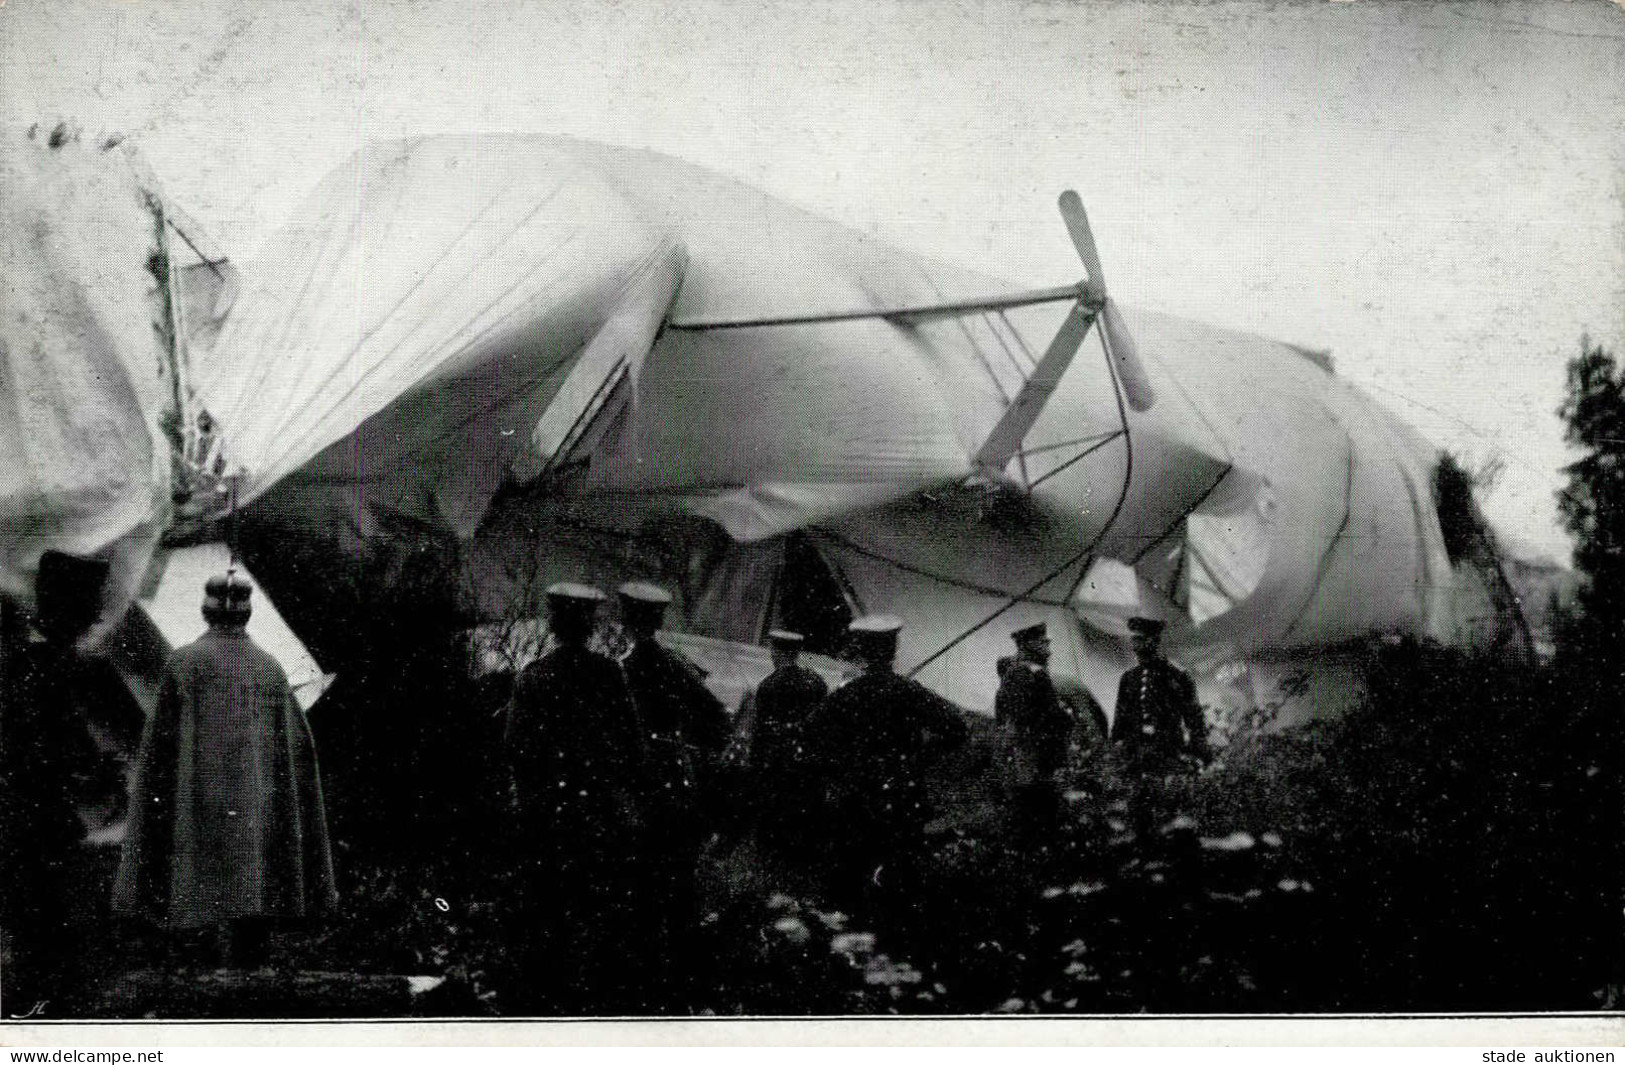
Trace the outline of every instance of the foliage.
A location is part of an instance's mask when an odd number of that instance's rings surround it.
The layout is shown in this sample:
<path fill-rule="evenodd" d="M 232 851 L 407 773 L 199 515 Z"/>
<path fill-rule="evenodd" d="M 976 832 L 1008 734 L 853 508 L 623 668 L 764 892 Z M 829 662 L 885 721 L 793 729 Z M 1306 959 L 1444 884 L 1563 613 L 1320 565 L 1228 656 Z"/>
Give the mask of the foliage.
<path fill-rule="evenodd" d="M 286 968 L 444 977 L 448 988 L 443 997 L 457 1015 L 487 1016 L 498 1013 L 500 979 L 497 971 L 505 954 L 497 879 L 474 887 L 448 867 L 407 870 L 389 865 L 353 864 L 345 888 L 345 913 L 318 934 L 285 946 L 294 956 L 285 960 Z"/>
<path fill-rule="evenodd" d="M 777 881 L 770 870 L 709 907 L 678 966 L 689 973 L 675 1010 L 717 1015 L 1594 1009 L 1625 943 L 1618 912 L 1618 753 L 1611 705 L 1594 698 L 1585 672 L 1395 638 L 1372 645 L 1366 698 L 1343 718 L 1280 731 L 1269 707 L 1219 723 L 1220 760 L 1201 771 L 1140 783 L 1099 762 L 1076 765 L 1052 821 L 1041 823 L 975 775 L 988 753 L 968 752 L 934 800 L 963 804 L 938 820 L 908 876 L 856 898 L 829 890 L 815 861 Z M 317 956 L 356 966 L 452 976 L 478 1012 L 514 1012 L 517 930 L 505 926 L 507 834 L 501 830 L 500 736 L 492 724 L 504 693 L 460 679 L 463 657 L 442 626 L 425 633 L 410 626 L 445 589 L 418 576 L 449 568 L 432 544 L 417 559 L 360 554 L 353 574 L 324 575 L 324 591 L 349 589 L 355 608 L 329 630 L 347 644 L 348 673 L 314 716 L 332 789 L 350 917 L 312 946 Z M 284 538 L 275 566 L 298 568 L 300 555 Z M 1611 361 L 1599 373 L 1621 388 Z"/>
<path fill-rule="evenodd" d="M 1585 714 L 1557 674 L 1411 640 L 1392 640 L 1374 651 L 1369 696 L 1344 719 L 1235 739 L 1223 760 L 1194 777 L 1175 775 L 1150 782 L 1149 797 L 1106 766 L 1073 780 L 1060 821 L 1040 844 L 1009 822 L 949 833 L 937 841 L 905 898 L 871 898 L 851 911 L 854 925 L 870 928 L 889 959 L 904 958 L 930 993 L 894 1001 L 822 995 L 802 1008 L 734 986 L 726 997 L 733 1012 L 872 1011 L 1056 1013 L 1595 1009 L 1624 941 L 1608 855 L 1618 843 L 1611 799 L 1618 769 L 1595 716 Z M 778 960 L 814 966 L 800 978 L 779 974 L 773 987 L 826 987 L 820 946 Z M 1160 816 L 1138 824 L 1130 801 L 1150 802 Z"/>
<path fill-rule="evenodd" d="M 1580 353 L 1567 364 L 1565 399 L 1559 409 L 1568 443 L 1580 451 L 1580 457 L 1562 470 L 1567 478 L 1558 495 L 1559 509 L 1574 540 L 1573 563 L 1582 580 L 1572 608 L 1554 601 L 1554 631 L 1557 647 L 1556 675 L 1562 677 L 1570 699 L 1569 713 L 1580 735 L 1590 744 L 1588 761 L 1594 763 L 1590 787 L 1601 794 L 1601 828 L 1589 867 L 1592 879 L 1601 879 L 1609 908 L 1606 947 L 1617 954 L 1616 914 L 1625 891 L 1625 833 L 1620 830 L 1625 805 L 1625 785 L 1621 776 L 1620 696 L 1625 692 L 1625 511 L 1625 373 L 1610 352 L 1582 336 Z M 1607 974 L 1615 1001 L 1625 979 L 1620 960 L 1614 958 Z"/>
<path fill-rule="evenodd" d="M 1617 903 L 1617 756 L 1608 713 L 1591 711 L 1564 673 L 1398 638 L 1373 648 L 1367 698 L 1343 718 L 1280 731 L 1261 713 L 1256 732 L 1235 728 L 1212 766 L 1140 782 L 1099 761 L 1076 767 L 1048 824 L 994 793 L 934 825 L 913 869 L 858 897 L 833 890 L 819 869 L 754 863 L 755 880 L 709 903 L 674 964 L 680 980 L 657 1010 L 701 1015 L 1038 1014 L 1586 1009 L 1601 1006 L 1624 942 Z M 510 836 L 495 805 L 463 804 L 432 831 L 418 813 L 370 813 L 395 834 L 423 834 L 419 845 L 378 847 L 339 832 L 345 913 L 315 936 L 285 940 L 279 965 L 291 970 L 446 977 L 440 999 L 413 1008 L 443 1015 L 526 1015 L 525 935 L 511 908 Z"/>
<path fill-rule="evenodd" d="M 1607 957 L 1621 946 L 1608 864 L 1598 860 L 1618 842 L 1609 804 L 1618 769 L 1591 715 L 1560 671 L 1528 669 L 1521 660 L 1474 655 L 1404 638 L 1384 643 L 1373 662 L 1363 703 L 1345 718 L 1269 739 L 1254 760 L 1213 777 L 1204 797 L 1208 810 L 1221 809 L 1241 828 L 1272 824 L 1293 843 L 1310 877 L 1323 889 L 1314 951 L 1325 965 L 1319 1008 L 1378 1009 L 1584 1008 L 1596 1005 L 1589 994 L 1607 982 Z"/>
<path fill-rule="evenodd" d="M 1468 555 L 1482 530 L 1482 524 L 1477 515 L 1473 495 L 1475 478 L 1448 452 L 1441 455 L 1434 474 L 1434 493 L 1436 510 L 1447 553 L 1453 563 L 1458 562 Z"/>
<path fill-rule="evenodd" d="M 1565 422 L 1567 442 L 1581 451 L 1581 457 L 1563 469 L 1567 480 L 1557 499 L 1566 525 L 1575 538 L 1573 562 L 1584 579 L 1578 601 L 1586 624 L 1567 627 L 1568 652 L 1588 658 L 1597 670 L 1604 671 L 1610 685 L 1618 685 L 1625 637 L 1625 375 L 1611 353 L 1583 338 L 1581 354 L 1568 362 L 1565 400 L 1558 412 Z"/>
<path fill-rule="evenodd" d="M 853 928 L 849 915 L 807 898 L 771 891 L 764 897 L 732 910 L 711 928 L 711 946 L 718 963 L 705 1005 L 696 1004 L 700 1013 L 723 1015 L 906 1014 L 928 1012 L 948 989 L 930 981 L 911 963 L 886 952 L 876 933 Z"/>

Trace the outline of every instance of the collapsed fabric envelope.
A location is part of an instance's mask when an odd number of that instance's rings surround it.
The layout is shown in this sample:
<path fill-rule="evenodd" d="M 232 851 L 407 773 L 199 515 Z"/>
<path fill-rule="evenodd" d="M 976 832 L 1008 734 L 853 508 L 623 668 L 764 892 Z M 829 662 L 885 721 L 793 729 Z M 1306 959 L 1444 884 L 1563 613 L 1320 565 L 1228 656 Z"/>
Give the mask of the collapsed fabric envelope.
<path fill-rule="evenodd" d="M 370 144 L 322 182 L 269 250 L 199 385 L 255 507 L 296 531 L 322 512 L 359 525 L 368 510 L 390 510 L 469 537 L 500 584 L 503 554 L 563 566 L 560 544 L 537 534 L 580 516 L 603 534 L 648 540 L 651 577 L 687 584 L 688 623 L 702 635 L 757 641 L 785 607 L 776 570 L 755 549 L 801 537 L 821 556 L 835 603 L 825 622 L 857 609 L 908 612 L 899 663 L 967 705 L 987 706 L 996 677 L 987 665 L 1016 621 L 1081 618 L 1078 638 L 1057 644 L 1098 695 L 1110 696 L 1125 606 L 1090 599 L 1090 568 L 1110 562 L 1132 568 L 1138 606 L 1170 618 L 1167 646 L 1184 662 L 1208 670 L 1252 656 L 1300 653 L 1387 631 L 1455 638 L 1461 606 L 1496 600 L 1454 595 L 1455 584 L 1476 579 L 1445 550 L 1432 489 L 1439 451 L 1332 371 L 1328 359 L 1267 339 L 1124 308 L 1116 318 L 1136 343 L 1153 404 L 1129 402 L 1112 351 L 1080 350 L 1001 469 L 986 466 L 987 446 L 1074 309 L 1012 296 L 1014 285 L 897 249 L 717 173 L 657 154 L 557 137 L 443 136 Z M 905 310 L 1010 297 L 997 308 L 921 316 Z M 724 541 L 675 535 L 669 523 L 705 518 Z M 618 547 L 593 562 L 611 580 L 628 564 Z M 495 516 L 485 513 L 505 480 L 536 482 L 503 498 Z M 729 583 L 723 592 L 694 583 L 696 574 Z M 749 606 L 729 615 L 704 603 Z"/>
<path fill-rule="evenodd" d="M 54 131 L 0 132 L 0 276 L 5 314 L 0 319 L 0 593 L 31 607 L 38 557 L 48 548 L 109 559 L 111 574 L 96 639 L 116 626 L 172 517 L 172 475 L 189 429 L 188 357 L 206 353 L 231 308 L 238 281 L 236 270 L 165 195 L 133 146 L 113 136 L 90 145 L 64 124 Z"/>
<path fill-rule="evenodd" d="M 589 404 L 598 382 L 565 388 L 579 356 L 597 340 L 604 374 L 624 373 L 626 358 L 641 356 L 682 280 L 683 249 L 670 236 L 646 224 L 607 181 L 583 179 L 578 166 L 543 156 L 456 150 L 431 139 L 370 146 L 320 184 L 270 246 L 220 337 L 211 368 L 196 381 L 202 404 L 222 426 L 224 457 L 244 474 L 239 504 L 248 505 L 284 480 L 276 505 L 291 511 L 340 500 L 384 507 L 469 535 L 512 464 L 528 454 L 533 433 L 561 387 L 571 402 Z"/>
<path fill-rule="evenodd" d="M 92 147 L 64 134 L 35 131 L 31 136 L 7 131 L 0 143 L 0 277 L 5 313 L 0 319 L 0 592 L 30 605 L 39 556 L 47 549 L 107 557 L 113 566 L 104 617 L 116 622 L 168 521 L 170 456 L 163 423 L 175 413 L 174 368 L 161 329 L 168 322 L 160 199 L 120 147 Z"/>

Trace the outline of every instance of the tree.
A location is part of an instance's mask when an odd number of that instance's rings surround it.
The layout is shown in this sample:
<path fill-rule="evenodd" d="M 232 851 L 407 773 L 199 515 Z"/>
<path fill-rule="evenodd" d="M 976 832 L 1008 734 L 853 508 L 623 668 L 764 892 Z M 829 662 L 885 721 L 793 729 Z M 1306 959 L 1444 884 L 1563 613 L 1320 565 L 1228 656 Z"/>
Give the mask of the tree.
<path fill-rule="evenodd" d="M 1581 451 L 1581 458 L 1562 469 L 1567 479 L 1557 498 L 1566 524 L 1575 538 L 1573 562 L 1582 579 L 1575 614 L 1563 620 L 1558 632 L 1559 655 L 1570 660 L 1558 673 L 1567 689 L 1565 724 L 1574 770 L 1586 765 L 1585 774 L 1564 773 L 1572 794 L 1553 797 L 1563 828 L 1591 857 L 1570 872 L 1577 901 L 1593 916 L 1604 948 L 1604 1008 L 1618 1008 L 1625 999 L 1625 929 L 1620 920 L 1620 901 L 1625 895 L 1625 732 L 1620 723 L 1620 694 L 1625 688 L 1625 375 L 1611 353 L 1582 336 L 1581 354 L 1567 364 L 1567 395 L 1558 412 L 1565 421 L 1566 440 Z"/>
<path fill-rule="evenodd" d="M 1567 479 L 1557 498 L 1566 525 L 1575 538 L 1573 562 L 1583 581 L 1578 597 L 1581 617 L 1567 627 L 1567 650 L 1584 654 L 1595 677 L 1615 685 L 1625 673 L 1625 373 L 1610 352 L 1582 337 L 1580 354 L 1567 364 L 1567 395 L 1558 412 L 1565 422 L 1567 442 L 1581 450 L 1581 458 L 1562 469 Z"/>

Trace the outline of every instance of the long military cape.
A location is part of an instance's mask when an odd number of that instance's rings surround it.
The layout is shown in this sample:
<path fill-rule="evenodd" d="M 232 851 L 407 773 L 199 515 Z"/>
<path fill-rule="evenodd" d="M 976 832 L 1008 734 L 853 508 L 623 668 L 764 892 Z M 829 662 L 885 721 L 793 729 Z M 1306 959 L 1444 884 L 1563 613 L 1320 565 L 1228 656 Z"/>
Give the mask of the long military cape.
<path fill-rule="evenodd" d="M 114 909 L 174 928 L 197 927 L 236 917 L 297 917 L 317 914 L 336 906 L 337 897 L 316 756 L 309 729 L 281 667 L 239 628 L 214 628 L 170 657 L 140 751 L 130 819 L 114 893 Z"/>

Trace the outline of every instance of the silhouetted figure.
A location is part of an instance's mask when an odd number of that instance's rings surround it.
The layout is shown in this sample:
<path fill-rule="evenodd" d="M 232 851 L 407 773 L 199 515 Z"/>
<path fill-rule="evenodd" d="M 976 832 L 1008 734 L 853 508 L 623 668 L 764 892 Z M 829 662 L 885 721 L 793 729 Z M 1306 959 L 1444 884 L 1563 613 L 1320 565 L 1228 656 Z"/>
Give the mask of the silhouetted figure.
<path fill-rule="evenodd" d="M 85 834 L 76 810 L 83 785 L 96 773 L 100 759 L 73 698 L 74 682 L 83 665 L 76 646 L 99 618 L 109 567 L 106 562 L 48 550 L 40 558 L 33 632 L 11 631 L 0 683 L 0 811 L 0 917 L 10 955 L 0 991 L 7 1016 L 63 1017 L 66 997 L 72 994 L 78 950 L 71 925 L 69 865 Z"/>
<path fill-rule="evenodd" d="M 519 1009 L 583 1015 L 641 1011 L 650 953 L 647 910 L 654 905 L 640 878 L 639 855 L 648 842 L 648 808 L 653 795 L 644 731 L 620 666 L 588 648 L 602 592 L 582 584 L 560 583 L 547 590 L 552 649 L 519 673 L 505 728 L 515 813 L 517 878 L 512 947 L 519 964 L 511 992 Z"/>
<path fill-rule="evenodd" d="M 1061 811 L 1061 773 L 1067 764 L 1074 720 L 1058 696 L 1047 668 L 1050 656 L 1050 643 L 1045 624 L 1039 622 L 1011 633 L 1018 654 L 1003 671 L 995 702 L 995 724 L 1003 741 L 1007 788 L 1017 823 L 1016 831 L 1034 845 L 1042 845 L 1056 829 Z"/>
<path fill-rule="evenodd" d="M 1153 826 L 1160 815 L 1170 812 L 1156 807 L 1156 796 L 1172 791 L 1199 764 L 1211 759 L 1205 720 L 1193 680 L 1164 657 L 1159 647 L 1164 622 L 1137 616 L 1128 620 L 1133 648 L 1138 662 L 1120 681 L 1111 739 L 1112 749 L 1121 769 L 1135 784 L 1130 807 L 1141 832 Z"/>
<path fill-rule="evenodd" d="M 854 650 L 862 665 L 862 673 L 833 691 L 808 725 L 808 753 L 826 785 L 824 815 L 831 876 L 838 892 L 873 896 L 877 893 L 907 892 L 925 842 L 925 828 L 932 816 L 927 800 L 925 774 L 933 759 L 966 739 L 969 729 L 955 707 L 923 686 L 893 672 L 902 620 L 882 615 L 859 618 L 848 627 Z"/>
<path fill-rule="evenodd" d="M 622 627 L 632 646 L 620 660 L 649 745 L 655 789 L 650 815 L 650 837 L 644 856 L 650 875 L 650 896 L 644 900 L 657 920 L 666 979 L 673 995 L 681 999 L 691 936 L 699 924 L 697 877 L 700 852 L 713 834 L 720 794 L 720 760 L 731 734 L 731 722 L 721 702 L 706 688 L 699 669 L 655 638 L 672 598 L 663 588 L 633 581 L 617 588 Z"/>
<path fill-rule="evenodd" d="M 202 637 L 172 654 L 165 668 L 155 709 L 143 736 L 132 794 L 132 810 L 113 898 L 115 912 L 146 919 L 168 930 L 214 929 L 221 934 L 222 961 L 236 967 L 261 965 L 271 927 L 325 914 L 337 907 L 337 896 L 316 752 L 306 721 L 280 664 L 255 644 L 245 629 L 251 613 L 251 584 L 231 573 L 207 581 L 202 611 L 209 627 Z"/>
<path fill-rule="evenodd" d="M 778 856 L 793 851 L 810 824 L 814 777 L 809 773 L 805 731 L 810 720 L 829 693 L 828 686 L 817 673 L 798 663 L 804 636 L 787 630 L 774 630 L 768 634 L 774 670 L 743 700 L 736 722 L 734 746 L 730 749 L 748 782 L 743 792 L 757 820 L 757 840 L 762 849 Z"/>

